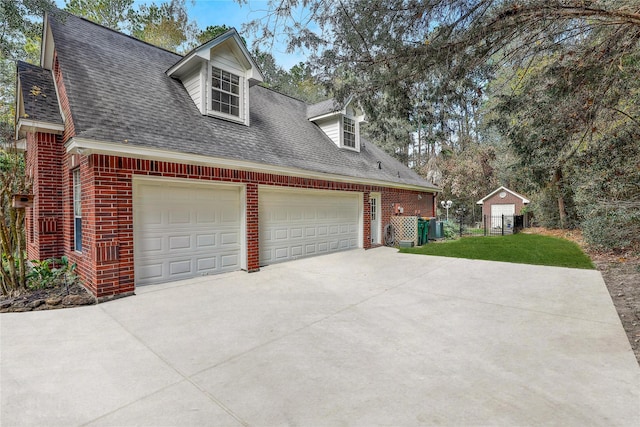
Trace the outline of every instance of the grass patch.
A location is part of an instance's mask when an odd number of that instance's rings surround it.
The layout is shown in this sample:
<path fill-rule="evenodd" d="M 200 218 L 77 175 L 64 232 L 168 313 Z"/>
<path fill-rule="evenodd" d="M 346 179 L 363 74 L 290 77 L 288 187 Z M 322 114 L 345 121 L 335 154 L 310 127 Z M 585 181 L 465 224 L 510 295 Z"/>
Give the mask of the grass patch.
<path fill-rule="evenodd" d="M 595 268 L 590 258 L 574 243 L 564 239 L 546 236 L 521 233 L 507 236 L 483 237 L 467 237 L 457 240 L 438 243 L 430 243 L 421 247 L 411 248 L 401 248 L 399 252 L 406 253 L 484 260 L 540 265 L 588 269 Z"/>

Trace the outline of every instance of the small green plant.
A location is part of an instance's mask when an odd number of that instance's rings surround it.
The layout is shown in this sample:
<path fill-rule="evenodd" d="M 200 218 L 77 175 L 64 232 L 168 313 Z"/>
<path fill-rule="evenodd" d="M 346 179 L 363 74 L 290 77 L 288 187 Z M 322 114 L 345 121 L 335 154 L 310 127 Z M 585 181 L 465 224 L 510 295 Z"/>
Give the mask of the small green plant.
<path fill-rule="evenodd" d="M 33 265 L 27 277 L 27 281 L 29 289 L 42 289 L 64 285 L 68 291 L 68 286 L 76 281 L 78 277 L 75 275 L 76 263 L 70 264 L 67 257 L 63 256 L 61 259 L 32 260 Z"/>
<path fill-rule="evenodd" d="M 459 232 L 459 226 L 458 226 L 452 221 L 444 221 L 443 224 L 443 228 L 444 238 L 447 239 L 454 239 Z"/>

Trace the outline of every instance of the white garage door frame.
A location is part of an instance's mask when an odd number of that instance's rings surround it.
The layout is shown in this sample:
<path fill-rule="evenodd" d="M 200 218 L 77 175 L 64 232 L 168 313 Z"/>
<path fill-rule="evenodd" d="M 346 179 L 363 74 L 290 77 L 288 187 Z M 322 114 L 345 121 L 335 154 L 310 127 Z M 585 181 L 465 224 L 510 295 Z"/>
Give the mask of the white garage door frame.
<path fill-rule="evenodd" d="M 239 255 L 240 259 L 240 269 L 247 270 L 247 227 L 246 185 L 242 184 L 213 181 L 207 181 L 188 179 L 160 177 L 134 176 L 132 180 L 133 234 L 134 246 L 134 273 L 136 284 L 138 284 L 137 259 L 136 255 L 138 252 L 136 245 L 137 237 L 140 232 L 140 219 L 135 205 L 141 194 L 140 186 L 145 184 L 160 185 L 165 185 L 194 186 L 202 188 L 221 189 L 235 189 L 239 191 L 240 207 L 240 216 L 239 220 L 240 234 L 240 251 Z"/>
<path fill-rule="evenodd" d="M 286 187 L 281 187 L 265 185 L 259 185 L 259 204 L 264 201 L 265 195 L 274 194 L 312 196 L 329 196 L 349 198 L 356 201 L 357 205 L 357 245 L 353 248 L 363 248 L 364 228 L 363 202 L 364 198 L 362 192 L 357 192 L 334 190 L 305 189 Z M 260 265 L 266 265 L 284 261 L 271 260 L 265 263 L 262 257 L 264 245 L 262 237 L 259 241 L 260 247 Z M 260 235 L 262 236 L 264 231 L 263 227 L 265 218 L 260 214 Z M 262 213 L 262 208 L 259 206 L 259 212 Z"/>
<path fill-rule="evenodd" d="M 502 220 L 502 216 L 504 215 L 505 224 L 505 228 L 507 228 L 507 224 L 513 224 L 513 218 L 515 214 L 515 204 L 491 204 L 491 218 L 492 228 L 499 228 L 503 227 Z"/>

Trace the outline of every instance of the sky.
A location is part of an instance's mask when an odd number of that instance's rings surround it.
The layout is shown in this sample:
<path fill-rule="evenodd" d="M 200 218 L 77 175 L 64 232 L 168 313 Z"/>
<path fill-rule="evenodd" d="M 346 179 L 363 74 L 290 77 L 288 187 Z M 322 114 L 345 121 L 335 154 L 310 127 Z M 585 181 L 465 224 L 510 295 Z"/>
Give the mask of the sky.
<path fill-rule="evenodd" d="M 247 42 L 250 47 L 253 42 L 253 38 L 241 32 L 243 24 L 255 19 L 265 16 L 268 2 L 267 0 L 247 0 L 246 4 L 240 5 L 232 0 L 186 0 L 187 11 L 190 19 L 195 21 L 200 29 L 204 29 L 208 26 L 223 25 L 234 27 Z M 286 54 L 286 45 L 280 41 L 276 41 L 270 49 L 263 46 L 262 50 L 269 51 L 274 57 L 278 65 L 287 70 L 298 63 L 306 61 L 306 56 L 303 51 L 291 54 Z M 165 0 L 135 0 L 134 6 L 141 4 L 161 3 Z M 60 8 L 65 8 L 65 0 L 55 0 L 56 5 Z"/>
<path fill-rule="evenodd" d="M 248 46 L 252 46 L 253 38 L 248 34 L 242 34 L 242 27 L 243 24 L 258 18 L 264 17 L 268 2 L 265 0 L 247 0 L 247 4 L 240 5 L 236 2 L 232 0 L 197 0 L 193 2 L 189 0 L 186 1 L 189 17 L 197 22 L 199 28 L 203 29 L 211 25 L 226 25 L 230 27 L 235 27 L 247 41 Z M 304 52 L 299 52 L 291 54 L 286 54 L 286 44 L 276 41 L 273 46 L 270 53 L 274 56 L 277 64 L 288 70 L 299 62 L 307 60 Z"/>

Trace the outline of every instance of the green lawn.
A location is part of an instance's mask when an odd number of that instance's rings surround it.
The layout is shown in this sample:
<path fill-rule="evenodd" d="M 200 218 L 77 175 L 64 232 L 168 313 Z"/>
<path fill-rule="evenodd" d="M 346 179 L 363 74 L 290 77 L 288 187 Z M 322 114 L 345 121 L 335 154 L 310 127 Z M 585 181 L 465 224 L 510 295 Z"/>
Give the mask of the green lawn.
<path fill-rule="evenodd" d="M 519 263 L 541 265 L 588 269 L 594 269 L 594 265 L 588 256 L 574 243 L 564 239 L 523 233 L 505 236 L 485 237 L 467 237 L 456 240 L 436 243 L 430 243 L 421 247 L 399 249 L 401 252 L 428 255 Z"/>

